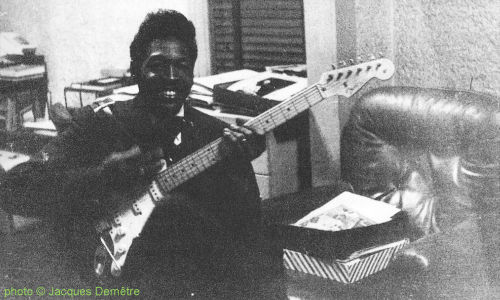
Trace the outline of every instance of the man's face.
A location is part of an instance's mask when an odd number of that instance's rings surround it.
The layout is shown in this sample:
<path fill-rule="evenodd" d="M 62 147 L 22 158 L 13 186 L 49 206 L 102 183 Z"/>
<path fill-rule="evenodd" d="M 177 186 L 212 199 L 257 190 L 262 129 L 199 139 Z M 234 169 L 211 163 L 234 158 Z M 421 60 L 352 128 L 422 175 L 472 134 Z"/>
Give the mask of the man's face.
<path fill-rule="evenodd" d="M 140 92 L 145 98 L 147 103 L 152 111 L 158 114 L 173 116 L 177 114 L 181 108 L 190 92 L 193 82 L 193 77 L 194 61 L 190 58 L 188 47 L 182 42 L 175 38 L 155 39 L 150 43 L 148 55 L 141 66 L 138 83 Z"/>

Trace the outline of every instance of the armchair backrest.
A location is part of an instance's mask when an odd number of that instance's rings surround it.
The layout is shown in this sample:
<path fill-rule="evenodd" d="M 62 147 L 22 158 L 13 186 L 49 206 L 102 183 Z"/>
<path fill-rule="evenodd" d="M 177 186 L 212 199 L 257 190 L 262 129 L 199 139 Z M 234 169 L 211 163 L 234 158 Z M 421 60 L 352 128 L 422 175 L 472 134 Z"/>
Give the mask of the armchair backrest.
<path fill-rule="evenodd" d="M 450 203 L 471 206 L 470 195 L 477 195 L 478 190 L 485 190 L 490 194 L 498 195 L 498 176 L 500 168 L 500 101 L 498 97 L 469 91 L 458 91 L 409 87 L 386 87 L 373 90 L 361 97 L 353 107 L 350 117 L 342 133 L 341 146 L 341 172 L 343 180 L 349 182 L 357 193 L 373 197 L 389 192 L 384 200 L 395 204 L 407 210 L 414 219 L 416 227 L 424 233 L 429 233 L 438 230 L 436 219 L 436 205 L 448 207 Z"/>

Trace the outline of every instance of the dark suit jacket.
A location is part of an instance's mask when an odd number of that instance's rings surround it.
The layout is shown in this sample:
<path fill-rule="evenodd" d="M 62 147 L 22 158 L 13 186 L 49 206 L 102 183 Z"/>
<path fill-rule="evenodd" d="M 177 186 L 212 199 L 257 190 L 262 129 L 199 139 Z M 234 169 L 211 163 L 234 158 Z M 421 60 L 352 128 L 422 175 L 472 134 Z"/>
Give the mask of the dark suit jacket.
<path fill-rule="evenodd" d="M 175 161 L 221 136 L 223 128 L 228 127 L 224 122 L 201 113 L 186 105 L 184 121 L 175 120 L 152 125 L 139 101 L 132 100 L 104 105 L 106 109 L 93 105 L 82 108 L 74 117 L 65 130 L 30 161 L 17 166 L 8 172 L 0 184 L 0 203 L 3 209 L 16 214 L 40 217 L 61 223 L 82 219 L 95 219 L 101 216 L 102 205 L 112 189 L 120 188 L 126 192 L 128 183 L 115 182 L 113 178 L 97 177 L 99 165 L 103 159 L 113 152 L 123 151 L 138 143 L 143 149 L 155 145 L 163 147 L 164 153 Z M 254 174 L 249 159 L 233 155 L 178 187 L 175 191 L 183 195 L 156 209 L 148 222 L 139 243 L 142 251 L 161 253 L 166 251 L 179 252 L 193 256 L 198 255 L 202 260 L 217 247 L 248 239 L 256 232 L 260 221 L 260 197 Z M 178 146 L 172 144 L 180 129 L 183 142 Z"/>

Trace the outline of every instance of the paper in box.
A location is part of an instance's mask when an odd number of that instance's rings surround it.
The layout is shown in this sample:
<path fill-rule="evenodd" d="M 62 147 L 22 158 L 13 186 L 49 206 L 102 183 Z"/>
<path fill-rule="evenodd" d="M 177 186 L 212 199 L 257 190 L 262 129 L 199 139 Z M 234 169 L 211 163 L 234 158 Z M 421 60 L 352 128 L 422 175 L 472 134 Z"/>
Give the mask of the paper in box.
<path fill-rule="evenodd" d="M 280 232 L 284 245 L 284 268 L 346 283 L 352 283 L 387 267 L 396 252 L 410 242 L 406 237 L 408 220 L 407 216 L 394 206 L 352 193 L 344 192 L 324 205 L 310 213 L 292 225 L 282 226 Z"/>

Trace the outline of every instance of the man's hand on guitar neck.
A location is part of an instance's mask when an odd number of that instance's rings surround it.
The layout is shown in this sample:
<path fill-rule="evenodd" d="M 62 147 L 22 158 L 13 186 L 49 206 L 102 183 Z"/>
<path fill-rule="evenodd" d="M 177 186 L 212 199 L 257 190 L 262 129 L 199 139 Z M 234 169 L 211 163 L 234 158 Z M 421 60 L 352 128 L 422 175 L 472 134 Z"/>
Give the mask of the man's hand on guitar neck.
<path fill-rule="evenodd" d="M 223 138 L 224 142 L 222 145 L 222 150 L 225 155 L 242 155 L 252 160 L 258 157 L 265 149 L 265 139 L 264 135 L 259 134 L 253 129 L 249 127 L 244 126 L 230 125 L 230 127 L 224 129 L 223 134 Z"/>
<path fill-rule="evenodd" d="M 134 146 L 127 150 L 122 152 L 114 152 L 104 159 L 100 166 L 103 168 L 103 176 L 108 176 L 111 183 L 121 186 L 125 186 L 133 185 L 137 183 L 147 183 L 162 169 L 162 164 L 163 152 L 161 148 L 155 148 L 144 153 L 138 146 Z"/>

